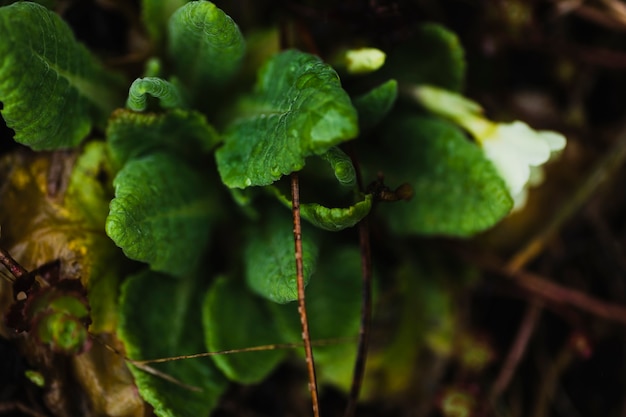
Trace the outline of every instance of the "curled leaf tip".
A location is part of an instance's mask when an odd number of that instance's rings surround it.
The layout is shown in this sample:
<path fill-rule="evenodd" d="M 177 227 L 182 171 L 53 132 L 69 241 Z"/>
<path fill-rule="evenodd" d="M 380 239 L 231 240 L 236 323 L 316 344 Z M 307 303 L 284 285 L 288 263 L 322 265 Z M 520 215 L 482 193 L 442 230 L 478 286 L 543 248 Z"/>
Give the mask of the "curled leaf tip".
<path fill-rule="evenodd" d="M 332 147 L 325 153 L 321 155 L 322 159 L 329 163 L 334 172 L 336 178 L 341 185 L 347 187 L 354 187 L 356 183 L 356 172 L 353 164 L 350 158 L 338 147 Z"/>
<path fill-rule="evenodd" d="M 137 78 L 132 84 L 129 90 L 129 96 L 126 104 L 128 108 L 134 111 L 144 111 L 147 107 L 147 99 L 149 95 L 158 99 L 162 108 L 169 109 L 183 106 L 183 100 L 179 90 L 175 85 L 165 80 L 155 77 Z"/>

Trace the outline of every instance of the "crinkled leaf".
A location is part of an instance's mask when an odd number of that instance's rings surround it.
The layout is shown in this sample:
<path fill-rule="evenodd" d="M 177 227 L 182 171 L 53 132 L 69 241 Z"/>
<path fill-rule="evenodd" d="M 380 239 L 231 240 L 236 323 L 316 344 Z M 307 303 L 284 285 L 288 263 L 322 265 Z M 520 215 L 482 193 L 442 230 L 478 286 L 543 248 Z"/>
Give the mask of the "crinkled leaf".
<path fill-rule="evenodd" d="M 64 148 L 77 145 L 86 137 L 94 124 L 103 126 L 107 116 L 115 107 L 123 103 L 123 91 L 120 80 L 106 73 L 84 47 L 76 41 L 70 29 L 56 14 L 37 4 L 26 2 L 20 2 L 0 9 L 0 100 L 5 105 L 2 114 L 8 126 L 15 130 L 15 140 L 37 150 Z"/>
<path fill-rule="evenodd" d="M 464 81 L 465 69 L 464 51 L 456 35 L 442 26 L 434 23 L 429 23 L 420 25 L 411 40 L 403 43 L 389 54 L 386 64 L 381 70 L 380 74 L 388 78 L 396 79 L 402 84 L 431 84 L 451 90 L 458 91 L 462 89 Z"/>
<path fill-rule="evenodd" d="M 360 221 L 370 212 L 372 204 L 372 195 L 366 194 L 364 199 L 347 208 L 328 208 L 316 203 L 301 204 L 301 216 L 315 226 L 328 231 L 339 231 L 355 225 Z"/>
<path fill-rule="evenodd" d="M 324 230 L 333 231 L 339 231 L 355 225 L 365 217 L 370 212 L 372 204 L 372 195 L 367 193 L 362 200 L 349 207 L 341 208 L 329 208 L 316 203 L 300 203 L 300 209 L 301 217 L 309 222 L 313 225 Z M 273 187 L 267 189 L 272 193 L 287 207 L 291 207 L 292 202 L 277 189 Z"/>
<path fill-rule="evenodd" d="M 386 132 L 386 140 L 389 146 L 385 151 L 388 161 L 384 167 L 385 177 L 390 184 L 408 182 L 415 192 L 411 201 L 385 205 L 381 208 L 393 230 L 400 234 L 431 234 L 457 236 L 470 236 L 491 227 L 508 214 L 512 206 L 512 201 L 505 184 L 493 165 L 478 146 L 472 142 L 455 126 L 436 118 L 423 116 L 408 116 L 394 120 Z"/>
<path fill-rule="evenodd" d="M 129 258 L 148 263 L 154 271 L 166 272 L 176 276 L 185 276 L 195 270 L 207 245 L 214 214 L 215 202 L 201 175 L 173 156 L 157 153 L 143 158 L 129 161 L 114 179 L 115 196 L 110 205 L 110 212 L 106 222 L 106 232 Z"/>
<path fill-rule="evenodd" d="M 359 330 L 361 305 L 361 294 L 360 255 L 358 249 L 341 247 L 321 254 L 319 267 L 306 291 L 307 303 L 307 312 L 312 340 L 342 339 L 340 343 L 314 347 L 315 360 L 318 376 L 324 382 L 347 388 L 351 381 L 356 351 L 356 343 Z M 300 337 L 301 331 L 297 306 L 291 305 L 271 305 L 279 326 L 286 336 L 295 340 Z"/>
<path fill-rule="evenodd" d="M 201 113 L 190 110 L 175 109 L 165 113 L 139 113 L 121 109 L 114 112 L 107 128 L 108 143 L 113 160 L 120 166 L 129 160 L 161 151 L 171 154 L 175 154 L 186 160 L 197 160 L 206 156 L 209 150 L 215 146 L 219 139 L 218 134 Z"/>
<path fill-rule="evenodd" d="M 206 346 L 209 352 L 213 352 L 273 344 L 279 343 L 282 339 L 265 300 L 256 297 L 239 281 L 222 277 L 215 282 L 205 297 L 203 307 L 203 318 Z M 215 363 L 225 374 L 230 380 L 246 384 L 256 383 L 264 379 L 278 364 L 288 354 L 286 350 L 275 349 L 255 352 L 211 356 Z"/>
<path fill-rule="evenodd" d="M 225 144 L 216 153 L 218 168 L 223 182 L 231 188 L 244 188 L 254 185 L 268 185 L 285 175 L 301 169 L 307 156 L 324 153 L 333 146 L 358 136 L 357 115 L 346 92 L 341 87 L 339 79 L 334 70 L 315 56 L 290 49 L 275 56 L 260 71 L 254 95 L 242 106 L 242 116 L 231 123 L 225 135 Z"/>
<path fill-rule="evenodd" d="M 262 219 L 262 224 L 256 224 L 249 235 L 245 253 L 246 281 L 252 290 L 266 299 L 279 303 L 286 303 L 297 299 L 297 286 L 293 229 L 290 214 L 281 212 Z M 302 236 L 304 278 L 306 286 L 315 267 L 318 250 L 311 233 L 304 230 Z"/>
<path fill-rule="evenodd" d="M 161 46 L 167 25 L 172 14 L 178 9 L 190 1 L 188 0 L 142 0 L 142 4 L 141 9 L 143 22 L 152 40 L 157 46 Z"/>
<path fill-rule="evenodd" d="M 207 1 L 195 1 L 186 4 L 177 10 L 171 17 L 168 27 L 168 52 L 177 77 L 188 89 L 190 93 L 197 95 L 211 87 L 219 87 L 236 73 L 245 52 L 245 42 L 239 29 L 232 19 L 212 3 Z"/>
<path fill-rule="evenodd" d="M 127 101 L 127 107 L 135 111 L 144 111 L 148 105 L 148 97 L 150 96 L 159 100 L 160 107 L 167 109 L 175 108 L 184 106 L 184 101 L 181 93 L 176 85 L 172 83 L 157 77 L 145 77 L 136 79 L 131 85 L 129 91 L 129 95 Z"/>
<path fill-rule="evenodd" d="M 160 358 L 198 353 L 204 351 L 201 329 L 201 293 L 192 279 L 176 280 L 158 273 L 147 270 L 127 279 L 122 288 L 120 303 L 120 315 L 119 336 L 124 343 L 128 357 L 135 360 Z M 208 416 L 226 387 L 226 380 L 209 358 L 199 358 L 149 365 L 189 386 L 198 388 L 202 391 L 196 391 L 148 373 L 131 365 L 130 367 L 141 396 L 154 407 L 155 413 L 161 417 L 187 417 Z"/>
<path fill-rule="evenodd" d="M 376 126 L 389 112 L 392 108 L 396 100 L 398 93 L 398 85 L 396 80 L 389 80 L 365 94 L 358 97 L 353 100 L 353 104 L 357 110 L 359 115 L 359 126 L 361 130 L 367 130 Z"/>

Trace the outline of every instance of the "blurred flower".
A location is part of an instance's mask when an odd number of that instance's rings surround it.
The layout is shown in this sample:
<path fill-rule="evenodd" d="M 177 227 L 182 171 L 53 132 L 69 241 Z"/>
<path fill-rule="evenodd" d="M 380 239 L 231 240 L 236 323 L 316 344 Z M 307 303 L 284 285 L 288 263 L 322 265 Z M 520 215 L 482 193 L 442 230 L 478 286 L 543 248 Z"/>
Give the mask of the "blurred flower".
<path fill-rule="evenodd" d="M 511 123 L 497 123 L 484 118 L 480 105 L 456 93 L 435 87 L 423 85 L 415 88 L 412 93 L 422 106 L 433 113 L 457 123 L 471 134 L 484 151 L 486 157 L 491 160 L 500 175 L 504 180 L 515 203 L 516 209 L 524 205 L 528 187 L 540 183 L 543 177 L 541 166 L 547 162 L 567 144 L 564 136 L 556 132 L 550 131 L 537 131 L 532 129 L 525 123 L 518 121 Z"/>
<path fill-rule="evenodd" d="M 364 74 L 376 71 L 385 64 L 386 56 L 384 52 L 375 48 L 361 48 L 357 49 L 353 49 L 345 51 L 344 62 L 347 72 L 351 74 Z"/>

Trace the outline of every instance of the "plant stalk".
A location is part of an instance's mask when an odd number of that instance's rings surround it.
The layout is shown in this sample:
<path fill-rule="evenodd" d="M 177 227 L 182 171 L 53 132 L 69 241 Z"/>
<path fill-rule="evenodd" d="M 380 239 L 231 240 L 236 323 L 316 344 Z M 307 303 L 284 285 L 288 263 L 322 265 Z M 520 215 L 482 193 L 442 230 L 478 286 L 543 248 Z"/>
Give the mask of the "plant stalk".
<path fill-rule="evenodd" d="M 542 306 L 540 302 L 535 299 L 528 306 L 522 322 L 519 327 L 514 341 L 497 378 L 491 389 L 489 397 L 491 402 L 495 402 L 508 386 L 518 366 L 524 355 L 526 348 L 535 328 L 542 311 Z"/>
<path fill-rule="evenodd" d="M 359 224 L 359 236 L 361 255 L 362 283 L 362 296 L 361 319 L 359 333 L 359 338 L 353 374 L 352 383 L 344 416 L 351 417 L 355 414 L 356 406 L 358 400 L 364 377 L 368 352 L 372 310 L 372 282 L 371 249 L 369 224 L 366 216 Z"/>
<path fill-rule="evenodd" d="M 297 172 L 292 172 L 291 177 L 292 211 L 294 228 L 293 228 L 295 247 L 295 254 L 297 281 L 298 307 L 302 330 L 302 336 L 309 380 L 309 390 L 311 395 L 312 407 L 314 417 L 319 417 L 319 400 L 316 377 L 314 360 L 306 310 L 303 265 L 303 258 L 302 237 L 299 194 L 299 178 Z"/>

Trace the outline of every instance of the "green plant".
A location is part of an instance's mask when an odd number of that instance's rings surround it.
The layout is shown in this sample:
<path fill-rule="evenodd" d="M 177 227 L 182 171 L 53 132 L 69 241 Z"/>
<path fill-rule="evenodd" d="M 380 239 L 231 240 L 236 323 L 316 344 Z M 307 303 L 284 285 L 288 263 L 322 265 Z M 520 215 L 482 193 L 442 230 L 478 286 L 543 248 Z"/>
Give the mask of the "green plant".
<path fill-rule="evenodd" d="M 361 255 L 356 239 L 346 230 L 375 215 L 371 220 L 387 229 L 399 254 L 410 250 L 403 237 L 430 235 L 469 237 L 492 227 L 508 214 L 528 181 L 528 174 L 512 188 L 501 166 L 492 162 L 481 147 L 483 131 L 473 126 L 496 126 L 482 117 L 478 105 L 458 95 L 464 80 L 463 52 L 455 35 L 437 24 L 422 24 L 401 49 L 390 53 L 382 70 L 352 75 L 312 54 L 270 43 L 247 50 L 245 36 L 227 15 L 210 2 L 143 1 L 144 22 L 156 48 L 143 77 L 131 83 L 103 67 L 55 13 L 35 3 L 20 2 L 0 8 L 0 98 L 6 124 L 15 131 L 15 141 L 39 153 L 15 152 L 5 157 L 2 168 L 9 178 L 2 192 L 2 240 L 29 270 L 52 259 L 80 265 L 75 271 L 66 265 L 60 275 L 80 279 L 88 293 L 92 319 L 91 334 L 119 338 L 129 359 L 137 361 L 274 344 L 299 344 L 301 331 L 293 301 L 297 300 L 290 181 L 299 182 L 303 201 L 295 215 L 303 217 L 302 244 L 303 277 L 306 285 L 312 340 L 355 338 L 360 326 Z M 248 384 L 264 380 L 288 355 L 288 350 L 274 350 L 168 362 L 148 368 L 132 361 L 129 365 L 140 393 L 159 416 L 197 416 L 211 413 L 230 381 Z M 315 347 L 316 368 L 321 381 L 347 389 L 350 385 L 356 353 L 354 343 Z M 409 321 L 399 324 L 390 352 L 417 338 Z M 446 323 L 451 301 L 432 290 L 433 315 Z M 411 278 L 417 268 L 409 255 L 402 255 L 402 285 L 418 291 Z M 57 196 L 40 177 L 60 164 L 62 191 Z M 396 369 L 398 382 L 404 378 L 399 361 L 413 355 L 403 350 L 395 362 L 373 358 L 373 367 Z M 543 156 L 531 159 L 521 170 L 544 163 L 564 142 L 551 147 L 536 139 Z M 442 327 L 444 342 L 431 342 L 445 351 L 450 345 L 450 324 Z M 54 157 L 64 152 L 77 159 L 59 163 Z M 98 374 L 104 380 L 114 380 L 113 369 Z M 349 81 L 350 88 L 342 86 L 337 70 Z"/>

